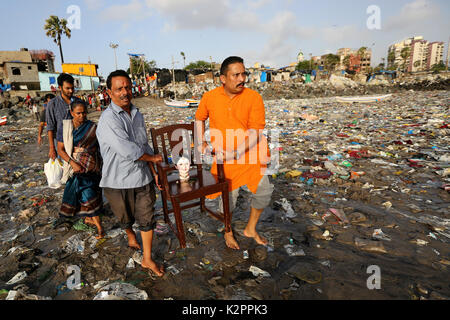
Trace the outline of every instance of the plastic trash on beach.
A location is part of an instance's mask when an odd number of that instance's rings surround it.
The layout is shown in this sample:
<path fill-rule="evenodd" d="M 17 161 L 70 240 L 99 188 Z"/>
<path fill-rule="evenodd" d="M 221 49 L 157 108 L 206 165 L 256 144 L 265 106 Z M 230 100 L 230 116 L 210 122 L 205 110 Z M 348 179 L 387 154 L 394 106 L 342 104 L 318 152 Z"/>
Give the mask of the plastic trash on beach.
<path fill-rule="evenodd" d="M 83 253 L 85 249 L 85 241 L 82 240 L 80 234 L 76 234 L 67 239 L 66 243 L 64 247 L 64 250 L 69 253 L 75 252 L 79 253 Z"/>
<path fill-rule="evenodd" d="M 101 288 L 98 294 L 94 298 L 93 300 L 148 300 L 148 294 L 143 290 L 141 290 L 130 284 L 126 283 L 121 283 L 117 282 L 115 283 L 109 284 Z"/>
<path fill-rule="evenodd" d="M 329 211 L 335 215 L 341 222 L 345 223 L 349 223 L 349 221 L 347 217 L 343 211 L 338 209 L 330 208 Z"/>
<path fill-rule="evenodd" d="M 143 260 L 143 255 L 141 251 L 135 251 L 131 259 L 129 260 L 132 260 L 139 265 L 141 265 Z M 128 268 L 128 265 L 127 266 Z"/>
<path fill-rule="evenodd" d="M 179 269 L 178 269 L 174 266 L 170 266 L 167 268 L 167 272 L 168 270 L 171 274 L 175 276 L 176 275 L 181 272 L 180 271 Z"/>
<path fill-rule="evenodd" d="M 110 230 L 106 233 L 106 237 L 110 238 L 114 238 L 120 235 L 120 234 L 124 234 L 126 232 L 123 229 L 119 228 L 111 230 Z"/>
<path fill-rule="evenodd" d="M 53 299 L 49 297 L 45 297 L 31 294 L 27 294 L 28 288 L 24 285 L 20 285 L 19 287 L 14 290 L 10 290 L 5 300 L 11 300 L 9 301 L 16 300 L 51 300 Z"/>
<path fill-rule="evenodd" d="M 23 280 L 28 276 L 26 271 L 25 271 L 17 273 L 12 279 L 11 279 L 5 284 L 10 285 L 11 285 L 19 282 Z"/>
<path fill-rule="evenodd" d="M 290 256 L 305 256 L 305 253 L 303 249 L 296 245 L 290 244 L 288 244 L 284 246 L 284 247 L 289 255 Z"/>
<path fill-rule="evenodd" d="M 391 241 L 391 238 L 387 235 L 384 233 L 383 233 L 382 229 L 375 229 L 373 233 L 372 237 L 376 239 L 381 240 Z"/>
<path fill-rule="evenodd" d="M 264 277 L 271 277 L 271 275 L 267 272 L 255 266 L 251 266 L 249 269 L 250 273 L 251 271 L 253 275 L 257 277 L 261 276 Z"/>
<path fill-rule="evenodd" d="M 282 198 L 284 199 L 281 199 L 281 203 L 282 207 L 286 213 L 286 217 L 289 218 L 295 218 L 297 215 L 292 208 L 291 204 L 290 204 L 286 198 Z"/>
<path fill-rule="evenodd" d="M 392 203 L 389 201 L 386 202 L 382 204 L 386 209 L 387 210 L 388 210 L 392 207 Z"/>
<path fill-rule="evenodd" d="M 127 269 L 131 269 L 135 268 L 135 263 L 133 259 L 134 258 L 130 258 L 126 266 Z"/>

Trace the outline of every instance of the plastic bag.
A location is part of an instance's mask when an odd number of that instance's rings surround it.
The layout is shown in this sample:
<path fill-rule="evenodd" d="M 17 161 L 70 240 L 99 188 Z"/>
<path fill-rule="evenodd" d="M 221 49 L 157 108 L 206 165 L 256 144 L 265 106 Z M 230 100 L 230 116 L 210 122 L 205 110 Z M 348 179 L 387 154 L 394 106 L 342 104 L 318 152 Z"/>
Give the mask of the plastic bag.
<path fill-rule="evenodd" d="M 57 158 L 54 162 L 51 158 L 44 166 L 44 172 L 47 178 L 48 184 L 49 187 L 53 189 L 57 189 L 62 186 L 61 181 L 61 180 L 63 173 L 63 166 L 60 160 L 58 159 Z"/>

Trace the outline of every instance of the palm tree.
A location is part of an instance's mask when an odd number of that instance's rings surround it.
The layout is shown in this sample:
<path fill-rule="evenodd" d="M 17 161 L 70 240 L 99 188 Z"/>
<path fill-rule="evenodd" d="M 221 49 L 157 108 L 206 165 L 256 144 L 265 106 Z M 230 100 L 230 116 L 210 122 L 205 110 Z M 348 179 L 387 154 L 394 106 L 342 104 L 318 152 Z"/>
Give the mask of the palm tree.
<path fill-rule="evenodd" d="M 45 21 L 46 23 L 44 27 L 47 36 L 53 38 L 55 43 L 59 46 L 61 57 L 62 64 L 64 64 L 63 51 L 62 53 L 61 36 L 63 35 L 67 36 L 70 40 L 71 35 L 71 31 L 67 26 L 67 20 L 65 19 L 61 19 L 60 21 L 59 17 L 55 16 L 50 16 L 50 18 Z"/>
<path fill-rule="evenodd" d="M 347 70 L 348 68 L 349 70 L 350 64 L 350 55 L 346 55 L 343 60 L 343 64 Z"/>
<path fill-rule="evenodd" d="M 367 51 L 367 47 L 361 47 L 357 52 L 360 57 L 361 60 L 364 59 Z"/>
<path fill-rule="evenodd" d="M 389 51 L 387 61 L 388 59 L 388 67 L 393 67 L 393 66 L 395 62 L 395 51 Z"/>
<path fill-rule="evenodd" d="M 411 48 L 409 47 L 404 47 L 401 51 L 401 56 L 403 59 L 404 60 L 403 65 L 403 70 L 406 71 L 406 61 L 407 61 L 409 57 L 411 52 Z"/>
<path fill-rule="evenodd" d="M 334 70 L 334 68 L 340 61 L 340 57 L 337 55 L 331 54 L 327 54 L 325 58 L 325 62 L 327 69 L 332 70 Z"/>
<path fill-rule="evenodd" d="M 182 52 L 180 53 L 183 58 L 184 62 L 184 68 L 186 68 L 185 61 L 186 59 L 185 54 L 186 53 Z"/>

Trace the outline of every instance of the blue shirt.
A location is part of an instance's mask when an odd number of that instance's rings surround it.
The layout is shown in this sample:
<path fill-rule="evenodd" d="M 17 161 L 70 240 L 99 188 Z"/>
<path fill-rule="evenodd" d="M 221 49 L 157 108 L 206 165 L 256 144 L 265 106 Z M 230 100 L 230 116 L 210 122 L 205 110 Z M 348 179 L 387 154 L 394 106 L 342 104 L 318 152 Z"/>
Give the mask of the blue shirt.
<path fill-rule="evenodd" d="M 152 182 L 153 178 L 147 162 L 137 160 L 145 154 L 154 155 L 153 150 L 148 143 L 148 138 L 144 118 L 137 108 L 131 104 L 131 116 L 119 106 L 111 103 L 109 107 L 103 112 L 99 120 L 96 133 L 103 161 L 102 176 L 100 187 L 104 188 L 121 189 L 129 189 L 142 187 Z"/>
<path fill-rule="evenodd" d="M 62 131 L 63 120 L 72 119 L 72 117 L 69 111 L 70 107 L 59 94 L 58 96 L 51 100 L 47 105 L 46 109 L 47 131 L 53 131 L 55 139 L 57 137 L 58 131 Z"/>

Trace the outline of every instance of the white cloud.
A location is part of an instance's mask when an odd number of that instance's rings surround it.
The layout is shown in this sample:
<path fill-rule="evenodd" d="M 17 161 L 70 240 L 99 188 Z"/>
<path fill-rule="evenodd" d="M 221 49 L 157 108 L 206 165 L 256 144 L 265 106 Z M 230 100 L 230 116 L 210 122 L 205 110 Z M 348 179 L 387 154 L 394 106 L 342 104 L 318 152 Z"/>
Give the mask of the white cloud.
<path fill-rule="evenodd" d="M 101 19 L 104 21 L 114 21 L 129 22 L 138 20 L 142 20 L 146 18 L 151 16 L 151 11 L 147 8 L 145 6 L 140 0 L 132 0 L 129 4 L 121 5 L 114 5 L 105 9 L 100 15 Z"/>
<path fill-rule="evenodd" d="M 262 8 L 267 5 L 271 3 L 273 1 L 271 0 L 251 0 L 247 2 L 248 7 L 252 9 L 258 9 Z"/>
<path fill-rule="evenodd" d="M 87 6 L 89 10 L 97 10 L 104 5 L 104 0 L 84 0 L 84 1 Z"/>
<path fill-rule="evenodd" d="M 169 19 L 170 23 L 170 30 L 189 29 L 193 30 L 211 27 L 215 27 L 219 28 L 226 25 L 226 18 L 230 11 L 228 1 L 224 0 L 211 1 L 207 0 L 186 0 L 182 1 L 178 0 L 146 0 L 147 7 L 157 10 L 162 16 Z"/>
<path fill-rule="evenodd" d="M 432 23 L 440 16 L 440 11 L 439 7 L 430 0 L 414 0 L 416 1 L 407 4 L 402 8 L 399 15 L 391 17 L 387 20 L 386 25 L 386 31 L 407 29 L 416 26 L 421 26 Z"/>

